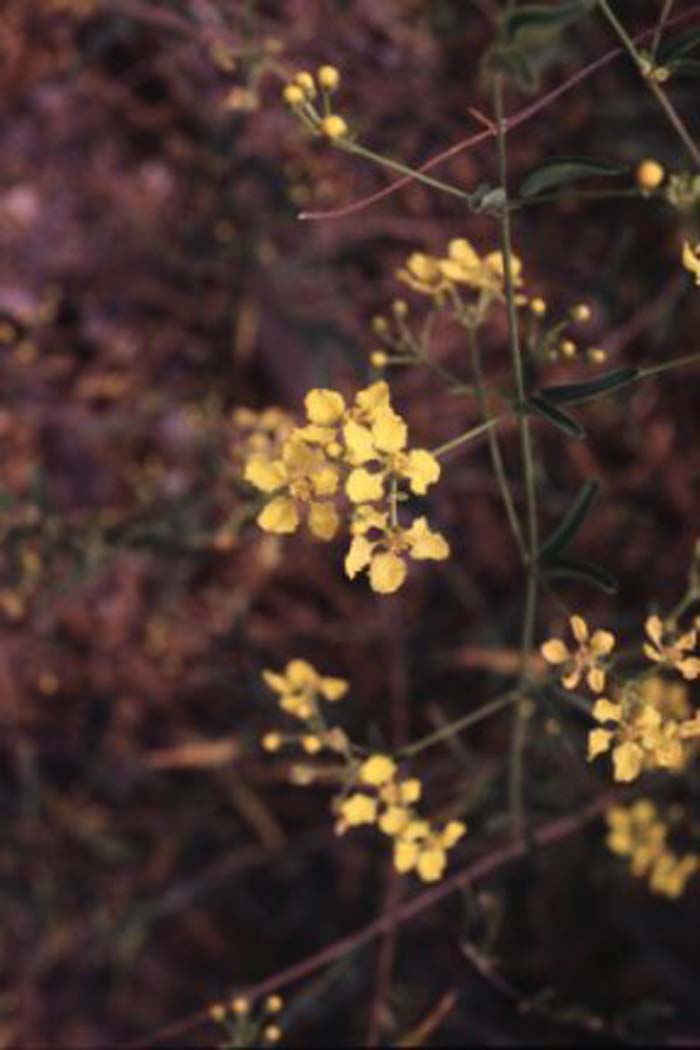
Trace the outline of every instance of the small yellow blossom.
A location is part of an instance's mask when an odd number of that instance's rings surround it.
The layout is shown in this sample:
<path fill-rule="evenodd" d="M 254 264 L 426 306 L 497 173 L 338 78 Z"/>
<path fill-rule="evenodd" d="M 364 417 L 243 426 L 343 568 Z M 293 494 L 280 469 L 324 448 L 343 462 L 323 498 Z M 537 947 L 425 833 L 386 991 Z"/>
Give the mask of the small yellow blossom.
<path fill-rule="evenodd" d="M 561 681 L 565 688 L 574 690 L 584 675 L 588 684 L 592 691 L 598 693 L 604 691 L 606 679 L 605 662 L 615 646 L 615 637 L 611 632 L 604 630 L 596 630 L 591 636 L 587 624 L 581 616 L 575 615 L 570 618 L 570 626 L 578 647 L 571 652 L 563 641 L 557 638 L 550 639 L 541 646 L 541 652 L 546 661 L 554 666 L 563 665 Z"/>
<path fill-rule="evenodd" d="M 679 671 L 686 680 L 693 680 L 700 677 L 700 658 L 688 654 L 697 646 L 697 633 L 694 628 L 674 638 L 668 639 L 662 620 L 657 615 L 652 615 L 646 620 L 645 629 L 650 641 L 644 643 L 644 652 L 649 659 L 657 663 L 670 666 Z"/>
<path fill-rule="evenodd" d="M 342 826 L 353 827 L 375 823 L 377 816 L 378 804 L 376 799 L 366 794 L 360 793 L 354 793 L 340 803 L 339 808 Z"/>
<path fill-rule="evenodd" d="M 341 523 L 335 505 L 323 497 L 334 497 L 338 488 L 339 474 L 320 449 L 310 447 L 307 443 L 292 436 L 285 444 L 279 459 L 271 461 L 254 455 L 246 465 L 244 478 L 261 491 L 273 497 L 258 515 L 258 523 L 263 530 L 274 533 L 294 533 L 300 525 L 302 509 L 307 509 L 309 530 L 316 538 L 327 541 L 334 537 Z"/>
<path fill-rule="evenodd" d="M 466 826 L 460 821 L 450 821 L 441 831 L 431 828 L 427 821 L 415 820 L 409 822 L 395 841 L 394 850 L 394 866 L 401 875 L 415 870 L 421 880 L 425 882 L 436 882 L 443 876 L 447 863 L 447 852 L 459 841 L 466 831 Z"/>
<path fill-rule="evenodd" d="M 683 246 L 682 260 L 684 268 L 690 272 L 694 279 L 696 285 L 700 286 L 700 241 L 694 247 L 686 239 Z"/>
<path fill-rule="evenodd" d="M 447 257 L 439 262 L 441 271 L 448 280 L 457 284 L 463 284 L 473 289 L 499 296 L 503 295 L 504 288 L 505 266 L 502 253 L 498 251 L 489 253 L 482 260 L 469 241 L 461 237 L 449 242 Z M 511 273 L 513 284 L 517 287 L 522 284 L 522 261 L 514 254 L 511 258 Z"/>
<path fill-rule="evenodd" d="M 380 787 L 394 778 L 397 769 L 396 764 L 389 756 L 381 754 L 375 754 L 365 761 L 360 768 L 359 773 L 359 779 L 361 783 L 376 787 Z"/>
<path fill-rule="evenodd" d="M 408 529 L 389 524 L 388 515 L 365 507 L 360 507 L 353 526 L 354 537 L 345 560 L 345 571 L 351 579 L 366 568 L 369 572 L 370 585 L 375 592 L 385 594 L 393 593 L 400 588 L 405 580 L 407 572 L 404 557 L 419 560 L 445 560 L 449 555 L 449 546 L 442 535 L 431 531 L 424 517 L 416 519 Z M 380 533 L 379 538 L 371 539 L 366 535 L 370 531 Z"/>
<path fill-rule="evenodd" d="M 397 271 L 397 278 L 405 283 L 415 291 L 432 296 L 440 300 L 451 287 L 451 282 L 444 273 L 439 260 L 432 256 L 419 252 L 414 252 L 408 258 L 404 266 Z"/>

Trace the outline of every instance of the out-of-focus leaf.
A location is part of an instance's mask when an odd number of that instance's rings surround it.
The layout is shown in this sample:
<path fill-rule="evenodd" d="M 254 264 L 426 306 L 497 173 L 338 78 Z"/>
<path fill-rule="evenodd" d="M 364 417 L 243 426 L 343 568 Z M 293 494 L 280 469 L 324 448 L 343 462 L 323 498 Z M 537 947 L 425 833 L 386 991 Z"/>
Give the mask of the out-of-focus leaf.
<path fill-rule="evenodd" d="M 524 45 L 531 46 L 548 42 L 571 23 L 589 12 L 595 5 L 595 0 L 565 0 L 557 5 L 527 4 L 516 8 L 504 17 L 501 31 L 503 40 L 520 46 Z"/>
<path fill-rule="evenodd" d="M 693 28 L 674 37 L 669 37 L 663 40 L 657 52 L 656 61 L 659 66 L 672 67 L 679 61 L 686 58 L 694 51 L 700 49 L 700 28 Z"/>
<path fill-rule="evenodd" d="M 616 578 L 606 570 L 594 564 L 574 559 L 558 557 L 542 566 L 542 573 L 549 578 L 559 578 L 570 579 L 585 582 L 607 594 L 614 594 L 618 589 L 618 583 Z"/>
<path fill-rule="evenodd" d="M 539 398 L 555 404 L 578 403 L 594 399 L 619 389 L 635 381 L 639 376 L 639 369 L 630 366 L 616 369 L 601 375 L 595 379 L 543 388 L 539 392 Z"/>
<path fill-rule="evenodd" d="M 586 178 L 619 176 L 627 173 L 627 167 L 583 157 L 561 157 L 552 159 L 530 173 L 525 179 L 520 188 L 520 197 L 528 198 L 549 190 Z"/>
<path fill-rule="evenodd" d="M 544 419 L 572 438 L 581 439 L 585 437 L 585 432 L 577 421 L 556 407 L 537 395 L 533 395 L 523 403 L 523 410 L 527 413 Z"/>
<path fill-rule="evenodd" d="M 540 560 L 550 559 L 559 554 L 572 543 L 583 525 L 589 511 L 599 491 L 599 482 L 589 480 L 583 486 L 571 507 L 558 526 L 542 544 L 539 555 Z"/>

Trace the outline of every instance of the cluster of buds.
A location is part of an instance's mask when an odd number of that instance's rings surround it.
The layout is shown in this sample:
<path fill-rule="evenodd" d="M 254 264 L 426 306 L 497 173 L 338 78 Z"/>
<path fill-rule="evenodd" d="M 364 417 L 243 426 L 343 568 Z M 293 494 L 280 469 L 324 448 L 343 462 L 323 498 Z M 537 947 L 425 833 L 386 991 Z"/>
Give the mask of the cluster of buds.
<path fill-rule="evenodd" d="M 617 855 L 628 859 L 631 874 L 639 878 L 645 878 L 651 891 L 671 899 L 676 899 L 682 894 L 688 881 L 700 868 L 700 856 L 691 852 L 678 855 L 669 845 L 670 822 L 662 817 L 654 803 L 648 799 L 641 799 L 630 806 L 615 806 L 606 813 L 608 828 L 607 847 Z M 674 808 L 675 812 L 670 814 L 671 818 L 681 819 L 683 814 Z"/>
<path fill-rule="evenodd" d="M 565 316 L 546 327 L 544 321 L 549 313 L 549 306 L 543 298 L 537 296 L 530 299 L 526 305 L 535 322 L 529 329 L 531 337 L 530 342 L 533 355 L 543 362 L 554 363 L 574 364 L 583 360 L 590 365 L 598 366 L 606 363 L 608 356 L 606 349 L 594 346 L 582 350 L 569 331 L 573 325 L 575 335 L 577 329 L 588 324 L 592 316 L 591 307 L 585 302 L 579 302 L 569 309 Z"/>
<path fill-rule="evenodd" d="M 276 1046 L 282 1038 L 282 1031 L 277 1019 L 284 1006 L 284 1000 L 278 995 L 270 995 L 262 1003 L 260 1009 L 256 1010 L 250 1000 L 243 996 L 236 996 L 228 1003 L 215 1003 L 210 1006 L 208 1012 L 211 1020 L 224 1027 L 230 1041 L 225 1045 L 239 1047 L 259 1047 Z"/>
<path fill-rule="evenodd" d="M 344 118 L 333 111 L 332 99 L 340 84 L 340 73 L 334 66 L 323 65 L 317 71 L 315 76 L 307 71 L 299 71 L 285 86 L 282 93 L 284 100 L 309 131 L 333 141 L 345 139 L 348 135 L 348 126 Z"/>

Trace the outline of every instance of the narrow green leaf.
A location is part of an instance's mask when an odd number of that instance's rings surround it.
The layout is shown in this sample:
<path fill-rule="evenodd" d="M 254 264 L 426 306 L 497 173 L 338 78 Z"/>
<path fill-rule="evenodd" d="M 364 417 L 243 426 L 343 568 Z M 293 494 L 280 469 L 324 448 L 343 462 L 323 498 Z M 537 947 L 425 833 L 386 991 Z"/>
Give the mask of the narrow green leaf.
<path fill-rule="evenodd" d="M 589 511 L 599 491 L 599 485 L 598 481 L 588 480 L 582 487 L 576 499 L 558 526 L 543 543 L 540 548 L 539 556 L 541 560 L 550 559 L 559 554 L 573 542 L 583 525 Z"/>
<path fill-rule="evenodd" d="M 585 432 L 576 420 L 537 395 L 533 395 L 523 403 L 522 410 L 528 414 L 544 419 L 572 438 L 581 439 L 585 437 Z"/>
<path fill-rule="evenodd" d="M 616 578 L 606 570 L 596 565 L 583 561 L 572 559 L 559 558 L 542 567 L 543 574 L 549 578 L 557 578 L 572 579 L 589 583 L 592 586 L 608 594 L 616 593 L 618 589 L 618 583 Z"/>
<path fill-rule="evenodd" d="M 520 188 L 520 197 L 528 198 L 543 192 L 557 188 L 582 179 L 597 177 L 607 177 L 618 176 L 628 173 L 629 168 L 589 158 L 572 156 L 553 158 L 530 173 L 525 179 Z"/>
<path fill-rule="evenodd" d="M 613 370 L 603 374 L 594 379 L 581 382 L 548 387 L 539 390 L 539 398 L 555 404 L 570 404 L 581 403 L 615 391 L 635 381 L 640 375 L 639 369 L 630 366 Z"/>
<path fill-rule="evenodd" d="M 700 47 L 700 28 L 695 27 L 674 37 L 670 37 L 663 41 L 657 52 L 657 64 L 668 67 L 673 66 L 678 60 L 683 59 Z"/>

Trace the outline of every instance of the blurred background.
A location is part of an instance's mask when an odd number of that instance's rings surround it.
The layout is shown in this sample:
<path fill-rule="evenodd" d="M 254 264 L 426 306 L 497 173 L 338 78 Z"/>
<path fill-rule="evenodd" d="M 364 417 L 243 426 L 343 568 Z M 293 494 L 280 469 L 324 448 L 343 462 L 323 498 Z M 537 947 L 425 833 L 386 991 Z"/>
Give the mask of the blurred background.
<path fill-rule="evenodd" d="M 305 137 L 278 98 L 286 75 L 330 62 L 344 75 L 338 107 L 365 144 L 414 165 L 477 129 L 470 105 L 489 113 L 478 70 L 501 5 L 484 0 L 4 0 L 0 17 L 0 713 L 2 724 L 0 887 L 0 1046 L 216 1045 L 222 1034 L 206 1019 L 159 1043 L 156 1031 L 318 950 L 380 915 L 387 895 L 387 853 L 372 835 L 333 836 L 329 785 L 289 786 L 291 759 L 261 754 L 259 736 L 281 720 L 259 674 L 298 655 L 352 683 L 338 718 L 354 739 L 370 745 L 420 735 L 496 695 L 516 669 L 522 590 L 519 565 L 482 444 L 455 458 L 428 506 L 454 549 L 450 562 L 415 567 L 401 595 L 384 601 L 342 575 L 343 544 L 317 545 L 303 534 L 281 541 L 256 530 L 241 477 L 240 407 L 298 410 L 308 387 L 329 384 L 350 393 L 371 378 L 372 319 L 401 294 L 420 318 L 426 305 L 396 284 L 395 269 L 412 250 L 442 252 L 449 237 L 467 236 L 484 252 L 497 246 L 496 223 L 415 183 L 350 218 L 301 222 L 297 213 L 340 206 L 388 185 L 383 172 Z M 607 1044 L 655 1041 L 698 1046 L 698 889 L 673 904 L 654 898 L 607 853 L 600 821 L 555 848 L 502 871 L 402 927 L 383 1019 L 388 1044 L 403 1038 L 448 991 L 454 1006 L 432 1039 L 435 1045 Z M 568 582 L 560 594 L 567 606 L 631 639 L 652 607 L 669 608 L 684 591 L 700 510 L 700 371 L 672 372 L 579 411 L 589 439 L 576 443 L 541 425 L 543 529 L 556 525 L 587 477 L 601 481 L 602 495 L 578 542 L 579 554 L 615 572 L 621 586 L 614 597 Z M 680 267 L 681 223 L 668 204 L 638 198 L 561 202 L 523 209 L 515 218 L 515 248 L 524 263 L 528 293 L 544 297 L 554 318 L 584 300 L 593 315 L 571 338 L 608 351 L 608 367 L 665 360 L 697 349 L 700 296 Z M 674 172 L 688 168 L 680 147 L 630 63 L 618 58 L 509 137 L 514 182 L 553 155 L 593 155 L 629 169 L 619 185 L 633 188 L 635 165 L 649 155 Z M 453 856 L 457 867 L 482 854 L 503 825 L 508 719 L 498 717 L 418 764 L 434 814 L 467 813 L 472 832 Z M 377 945 L 372 943 L 289 991 L 283 1038 L 291 1045 L 354 1045 L 364 1040 L 375 989 Z M 586 718 L 538 711 L 528 753 L 528 808 L 534 821 L 574 810 L 605 789 L 608 772 L 585 764 Z M 472 400 L 447 396 L 436 374 L 417 368 L 390 373 L 394 398 L 419 446 L 436 446 L 479 420 Z M 616 45 L 602 19 L 590 15 L 547 48 L 532 95 L 510 91 L 512 113 Z M 468 189 L 496 178 L 495 150 L 488 144 L 443 163 L 439 176 Z M 506 374 L 505 319 L 496 311 L 485 336 L 485 369 L 495 379 Z M 435 358 L 468 380 L 468 357 L 455 329 L 437 326 Z M 631 30 L 655 25 L 657 0 L 624 0 L 614 6 Z M 543 384 L 594 374 L 584 359 L 541 363 Z M 672 91 L 697 134 L 697 81 L 683 80 Z M 555 599 L 541 604 L 538 640 L 564 621 Z M 517 433 L 506 429 L 508 471 L 519 477 Z M 474 965 L 474 944 L 489 966 Z"/>

